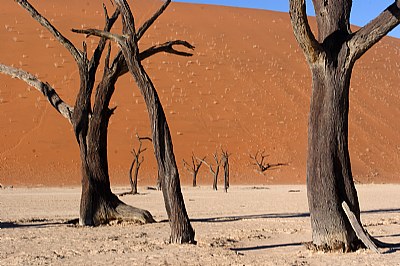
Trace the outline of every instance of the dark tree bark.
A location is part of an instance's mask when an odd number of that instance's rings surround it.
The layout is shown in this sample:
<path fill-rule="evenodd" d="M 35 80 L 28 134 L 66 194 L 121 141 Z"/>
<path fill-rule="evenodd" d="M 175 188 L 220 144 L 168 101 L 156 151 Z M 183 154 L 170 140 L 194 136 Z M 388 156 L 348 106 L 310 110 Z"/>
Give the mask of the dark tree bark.
<path fill-rule="evenodd" d="M 202 159 L 198 159 L 193 153 L 191 158 L 192 162 L 192 165 L 190 166 L 184 159 L 183 162 L 184 166 L 188 171 L 192 173 L 193 178 L 192 181 L 192 186 L 195 187 L 197 186 L 197 176 L 201 166 L 205 158 L 205 157 Z"/>
<path fill-rule="evenodd" d="M 222 156 L 221 160 L 224 168 L 224 191 L 227 193 L 229 186 L 229 158 L 231 154 L 227 153 L 229 152 L 227 151 L 222 150 Z"/>
<path fill-rule="evenodd" d="M 357 59 L 399 23 L 400 12 L 398 0 L 375 19 L 355 33 L 351 33 L 349 21 L 352 0 L 331 1 L 313 0 L 315 12 L 317 14 L 318 38 L 314 37 L 307 20 L 304 0 L 290 0 L 290 14 L 295 37 L 303 50 L 312 74 L 312 91 L 309 121 L 308 140 L 307 178 L 308 198 L 313 236 L 313 246 L 318 249 L 328 250 L 339 249 L 349 251 L 359 247 L 359 241 L 342 208 L 342 202 L 346 202 L 360 223 L 360 212 L 357 194 L 352 175 L 348 145 L 349 86 L 353 67 Z"/>
<path fill-rule="evenodd" d="M 180 185 L 179 175 L 173 150 L 172 140 L 164 111 L 156 90 L 148 75 L 141 64 L 141 60 L 145 57 L 160 52 L 167 52 L 187 56 L 192 55 L 187 53 L 176 51 L 172 45 L 182 45 L 191 49 L 195 48 L 185 41 L 174 41 L 165 43 L 148 49 L 140 54 L 139 49 L 138 42 L 145 32 L 162 13 L 171 1 L 167 0 L 159 10 L 136 32 L 134 19 L 129 6 L 125 0 L 115 0 L 117 7 L 121 13 L 123 25 L 123 35 L 117 35 L 106 31 L 102 31 L 94 29 L 82 30 L 74 30 L 75 32 L 105 37 L 118 43 L 121 49 L 126 61 L 127 68 L 135 80 L 144 98 L 150 119 L 154 150 L 158 165 L 158 174 L 160 179 L 167 213 L 169 218 L 171 229 L 170 241 L 173 243 L 196 243 L 194 239 L 195 234 L 187 214 Z"/>
<path fill-rule="evenodd" d="M 81 225 L 97 225 L 115 219 L 135 221 L 143 223 L 155 221 L 150 213 L 124 204 L 111 192 L 108 171 L 107 144 L 107 135 L 108 123 L 113 111 L 108 105 L 115 88 L 114 86 L 124 61 L 121 53 L 110 68 L 109 66 L 109 53 L 108 53 L 102 81 L 98 85 L 92 109 L 91 98 L 95 80 L 95 76 L 107 39 L 102 38 L 94 52 L 93 57 L 89 60 L 87 56 L 85 43 L 83 52 L 79 50 L 66 38 L 26 0 L 16 0 L 29 14 L 45 28 L 71 53 L 78 67 L 80 78 L 80 87 L 73 109 L 61 99 L 53 88 L 47 83 L 42 82 L 32 75 L 26 72 L 2 65 L 0 72 L 11 75 L 23 80 L 43 93 L 54 108 L 62 114 L 72 124 L 80 150 L 80 156 L 82 164 L 82 191 L 79 221 Z M 104 30 L 110 30 L 119 15 L 118 10 L 109 18 L 106 8 L 104 8 L 106 20 Z"/>
<path fill-rule="evenodd" d="M 161 191 L 162 190 L 161 183 L 161 179 L 158 173 L 157 178 L 156 186 L 157 190 Z"/>

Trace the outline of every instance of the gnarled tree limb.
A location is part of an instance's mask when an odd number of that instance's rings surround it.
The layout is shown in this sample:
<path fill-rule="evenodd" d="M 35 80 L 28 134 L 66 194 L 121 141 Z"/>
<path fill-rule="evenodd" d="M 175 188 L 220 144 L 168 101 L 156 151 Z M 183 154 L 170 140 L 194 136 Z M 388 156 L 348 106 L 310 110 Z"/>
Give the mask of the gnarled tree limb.
<path fill-rule="evenodd" d="M 398 25 L 400 24 L 400 1 L 397 0 L 374 19 L 356 32 L 354 34 L 348 43 L 352 51 L 352 59 L 356 60 L 361 57 L 364 53 L 382 38 L 390 31 Z"/>
<path fill-rule="evenodd" d="M 87 37 L 91 36 L 95 36 L 105 38 L 113 41 L 119 44 L 123 43 L 124 39 L 125 39 L 123 36 L 106 31 L 102 30 L 94 29 L 71 29 L 71 31 L 75 33 L 86 34 Z"/>
<path fill-rule="evenodd" d="M 290 16 L 293 29 L 295 36 L 303 51 L 308 61 L 311 63 L 315 62 L 317 60 L 318 56 L 322 51 L 320 45 L 312 32 L 308 22 L 306 11 L 306 7 L 305 0 L 290 0 Z"/>
<path fill-rule="evenodd" d="M 26 82 L 26 83 L 40 91 L 47 99 L 50 103 L 57 111 L 71 122 L 72 112 L 73 114 L 73 108 L 64 102 L 57 93 L 54 88 L 53 88 L 47 83 L 42 82 L 36 77 L 32 74 L 20 69 L 17 69 L 0 63 L 0 73 L 8 75 Z"/>
<path fill-rule="evenodd" d="M 181 45 L 188 48 L 189 49 L 194 50 L 194 48 L 196 48 L 186 41 L 180 40 L 175 40 L 173 41 L 169 41 L 162 44 L 156 45 L 151 47 L 140 53 L 140 60 L 143 60 L 155 54 L 160 52 L 164 52 L 177 55 L 189 57 L 193 55 L 192 53 L 191 53 L 175 50 L 173 46 L 176 45 Z"/>
<path fill-rule="evenodd" d="M 91 69 L 97 69 L 103 51 L 105 47 L 105 45 L 108 39 L 106 38 L 101 38 L 95 50 L 92 58 L 89 65 Z M 109 17 L 107 9 L 105 5 L 103 4 L 104 15 L 105 17 L 105 22 L 104 31 L 110 31 L 112 27 L 118 18 L 119 14 L 120 14 L 118 9 L 117 8 L 111 17 Z"/>

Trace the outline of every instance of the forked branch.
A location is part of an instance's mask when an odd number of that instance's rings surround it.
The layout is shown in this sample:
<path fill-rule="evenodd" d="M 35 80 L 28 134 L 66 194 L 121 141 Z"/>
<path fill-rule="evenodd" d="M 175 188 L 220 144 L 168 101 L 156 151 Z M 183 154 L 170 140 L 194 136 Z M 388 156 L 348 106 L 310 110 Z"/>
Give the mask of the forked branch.
<path fill-rule="evenodd" d="M 219 159 L 218 157 L 218 153 L 216 151 L 213 155 L 213 156 L 215 163 L 215 169 L 211 163 L 207 163 L 204 158 L 202 161 L 203 163 L 208 166 L 210 171 L 213 175 L 213 189 L 216 190 L 217 190 L 217 186 L 219 170 L 221 165 L 222 159 L 223 158 Z"/>
<path fill-rule="evenodd" d="M 315 62 L 317 60 L 318 56 L 322 50 L 311 29 L 307 17 L 305 0 L 290 0 L 290 16 L 293 29 L 296 39 L 303 51 L 308 61 L 311 63 Z"/>
<path fill-rule="evenodd" d="M 165 42 L 165 43 L 153 46 L 140 53 L 140 59 L 142 60 L 160 52 L 164 52 L 177 55 L 189 57 L 193 55 L 192 53 L 185 52 L 177 50 L 173 47 L 176 45 L 180 45 L 192 50 L 194 50 L 195 47 L 186 41 L 180 40 L 175 40 L 173 41 Z"/>
<path fill-rule="evenodd" d="M 349 42 L 349 45 L 352 50 L 353 61 L 360 58 L 364 53 L 400 23 L 400 0 L 396 0 L 395 2 L 386 9 L 379 15 L 374 19 L 355 33 Z"/>
<path fill-rule="evenodd" d="M 197 176 L 200 168 L 203 162 L 206 157 L 200 159 L 195 156 L 193 152 L 191 159 L 192 163 L 190 166 L 183 158 L 183 164 L 187 171 L 191 172 L 193 176 L 193 187 L 196 187 L 197 185 Z"/>
<path fill-rule="evenodd" d="M 37 77 L 32 74 L 25 71 L 1 64 L 0 65 L 0 73 L 8 75 L 26 82 L 29 85 L 35 88 L 43 94 L 54 108 L 62 115 L 69 120 L 70 124 L 73 111 L 73 108 L 64 102 L 57 93 L 54 88 L 53 88 L 47 83 L 40 81 Z"/>
<path fill-rule="evenodd" d="M 125 38 L 123 36 L 106 31 L 102 30 L 94 29 L 71 29 L 72 32 L 86 35 L 86 37 L 95 36 L 105 38 L 109 40 L 111 40 L 119 44 L 122 44 Z"/>

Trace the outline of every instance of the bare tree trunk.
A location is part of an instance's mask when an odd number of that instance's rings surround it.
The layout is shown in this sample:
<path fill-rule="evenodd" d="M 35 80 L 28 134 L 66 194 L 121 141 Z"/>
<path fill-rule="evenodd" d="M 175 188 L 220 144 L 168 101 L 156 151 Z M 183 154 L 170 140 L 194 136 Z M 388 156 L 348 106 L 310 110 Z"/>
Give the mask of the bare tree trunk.
<path fill-rule="evenodd" d="M 113 93 L 115 89 L 114 85 L 116 81 L 116 72 L 111 72 L 108 77 L 106 74 L 98 86 L 92 113 L 87 124 L 89 129 L 79 131 L 79 145 L 81 149 L 82 171 L 82 187 L 80 224 L 85 225 L 96 225 L 104 223 L 114 219 L 139 222 L 143 223 L 154 222 L 154 219 L 148 211 L 143 210 L 129 206 L 120 201 L 117 196 L 112 193 L 110 187 L 108 168 L 107 147 L 108 124 L 113 111 L 108 108 L 110 97 Z"/>
<path fill-rule="evenodd" d="M 137 194 L 137 180 L 134 181 L 134 179 L 132 175 L 133 168 L 136 162 L 136 160 L 134 159 L 131 164 L 129 172 L 129 179 L 131 187 L 131 192 L 128 193 L 131 194 Z"/>
<path fill-rule="evenodd" d="M 342 203 L 345 202 L 360 224 L 360 212 L 357 194 L 352 175 L 348 146 L 348 132 L 349 88 L 352 69 L 357 59 L 391 30 L 399 24 L 400 10 L 400 1 L 396 1 L 373 20 L 352 34 L 349 23 L 352 0 L 343 0 L 331 1 L 313 0 L 318 28 L 318 39 L 314 36 L 307 19 L 305 0 L 290 0 L 290 13 L 294 34 L 307 59 L 312 75 L 312 93 L 309 122 L 308 142 L 307 177 L 308 197 L 313 235 L 313 246 L 318 249 L 328 250 L 339 249 L 348 251 L 357 249 L 360 242 L 342 208 Z"/>
<path fill-rule="evenodd" d="M 132 187 L 132 194 L 136 194 L 138 193 L 137 189 L 138 179 L 138 174 L 140 166 L 137 166 L 136 168 L 135 166 L 134 173 L 134 177 Z M 138 164 L 138 162 L 136 162 L 136 166 Z"/>
<path fill-rule="evenodd" d="M 173 151 L 173 146 L 169 129 L 164 112 L 155 89 L 147 74 L 138 61 L 128 60 L 128 65 L 138 84 L 138 86 L 144 97 L 150 118 L 151 123 L 153 144 L 156 158 L 158 163 L 159 172 L 167 213 L 169 217 L 171 228 L 171 243 L 194 243 L 194 232 L 192 228 L 186 211 L 180 186 L 179 175 Z M 124 58 L 133 58 L 126 54 Z"/>
<path fill-rule="evenodd" d="M 218 187 L 217 189 L 218 177 L 220 165 L 218 165 L 217 164 L 216 169 L 214 173 L 213 184 L 213 190 L 217 191 Z"/>
<path fill-rule="evenodd" d="M 174 41 L 155 46 L 150 48 L 144 52 L 139 52 L 138 42 L 145 32 L 162 13 L 171 1 L 167 0 L 157 12 L 136 31 L 134 19 L 128 3 L 124 0 L 116 0 L 115 3 L 122 16 L 123 28 L 123 35 L 114 34 L 107 31 L 101 31 L 96 29 L 80 30 L 72 30 L 75 32 L 105 37 L 118 43 L 124 56 L 128 70 L 134 78 L 144 98 L 150 119 L 154 149 L 158 165 L 158 173 L 161 183 L 167 213 L 169 218 L 171 229 L 171 234 L 170 241 L 173 243 L 196 243 L 194 239 L 195 234 L 186 211 L 181 190 L 178 170 L 176 164 L 171 137 L 165 114 L 156 91 L 149 77 L 141 64 L 142 59 L 159 52 L 167 52 L 185 56 L 191 56 L 191 54 L 173 49 L 173 45 L 182 45 L 190 49 L 195 48 L 184 41 Z"/>
<path fill-rule="evenodd" d="M 349 105 L 348 98 L 351 69 L 342 66 L 329 68 L 321 67 L 314 67 L 312 71 L 313 75 L 313 89 L 310 112 L 309 123 L 308 155 L 307 164 L 307 187 L 313 237 L 313 243 L 318 247 L 333 249 L 353 250 L 358 247 L 359 242 L 341 206 L 342 202 L 346 201 L 359 220 L 360 214 L 358 199 L 352 176 L 348 146 L 348 113 Z"/>
<path fill-rule="evenodd" d="M 144 31 L 142 28 L 136 33 L 133 16 L 130 10 L 129 6 L 125 0 L 116 0 L 116 4 L 121 13 L 123 24 L 124 39 L 119 38 L 119 43 L 129 70 L 136 82 L 144 98 L 149 116 L 150 120 L 154 150 L 158 165 L 158 171 L 161 181 L 165 204 L 171 227 L 171 234 L 170 241 L 173 243 L 195 243 L 194 236 L 195 234 L 187 214 L 180 185 L 179 175 L 173 150 L 173 146 L 169 128 L 166 119 L 164 111 L 155 88 L 149 77 L 141 64 L 139 48 L 137 43 Z M 160 10 L 161 14 L 170 1 L 167 1 Z M 153 16 L 155 21 L 157 16 Z"/>
<path fill-rule="evenodd" d="M 227 193 L 229 186 L 229 159 L 230 153 L 229 155 L 228 151 L 223 151 L 222 149 L 222 161 L 224 169 L 224 191 Z"/>

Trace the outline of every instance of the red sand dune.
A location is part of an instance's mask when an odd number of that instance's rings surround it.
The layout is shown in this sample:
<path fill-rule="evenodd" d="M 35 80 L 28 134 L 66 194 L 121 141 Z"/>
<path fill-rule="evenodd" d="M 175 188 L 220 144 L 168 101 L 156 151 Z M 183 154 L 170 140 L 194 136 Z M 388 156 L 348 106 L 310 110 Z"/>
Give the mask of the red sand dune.
<path fill-rule="evenodd" d="M 148 32 L 140 43 L 142 48 L 167 40 L 184 39 L 196 46 L 194 56 L 190 58 L 159 54 L 143 62 L 159 93 L 169 121 L 182 182 L 188 184 L 192 175 L 183 169 L 182 159 L 189 160 L 192 152 L 201 157 L 212 158 L 212 153 L 221 147 L 231 152 L 231 183 L 304 183 L 307 142 L 307 122 L 311 85 L 310 74 L 303 55 L 294 39 L 288 14 L 267 11 L 200 5 L 173 3 Z M 70 124 L 53 109 L 39 92 L 20 81 L 0 75 L 0 183 L 7 185 L 78 185 L 80 181 L 80 163 L 77 145 Z M 386 37 L 356 63 L 353 74 L 351 90 L 349 142 L 354 176 L 358 182 L 398 182 L 400 170 L 399 156 L 400 146 L 400 107 L 399 85 L 400 40 Z M 0 14 L 0 62 L 16 66 L 35 73 L 44 81 L 48 81 L 68 103 L 73 104 L 78 85 L 77 68 L 71 56 L 47 32 L 13 1 L 4 1 Z M 136 131 L 142 136 L 149 135 L 149 123 L 142 97 L 130 76 L 126 75 L 119 82 L 111 104 L 118 107 L 110 122 L 109 151 L 111 184 L 128 184 L 128 168 L 132 159 L 130 150 L 138 145 L 135 138 Z M 82 41 L 86 40 L 90 51 L 96 44 L 96 39 L 70 33 L 71 28 L 103 27 L 102 1 L 35 1 L 31 3 L 80 48 Z M 268 161 L 272 163 L 287 163 L 287 165 L 260 175 L 251 164 L 249 155 L 264 149 L 269 154 Z M 140 184 L 155 184 L 156 166 L 150 143 L 146 143 L 145 161 L 141 170 Z M 142 23 L 159 7 L 161 1 L 129 1 L 135 12 L 137 25 Z M 200 169 L 199 184 L 211 183 L 212 177 L 206 167 Z M 113 31 L 120 32 L 120 23 Z"/>

